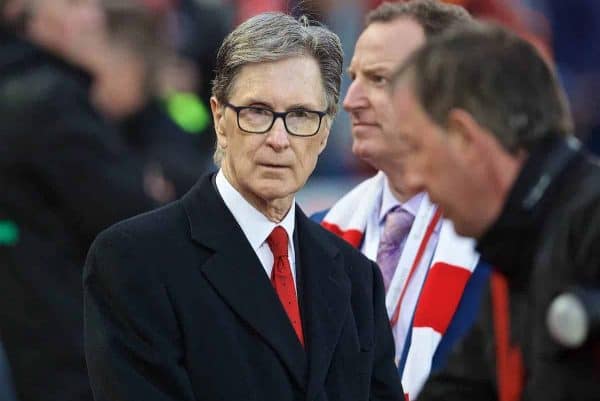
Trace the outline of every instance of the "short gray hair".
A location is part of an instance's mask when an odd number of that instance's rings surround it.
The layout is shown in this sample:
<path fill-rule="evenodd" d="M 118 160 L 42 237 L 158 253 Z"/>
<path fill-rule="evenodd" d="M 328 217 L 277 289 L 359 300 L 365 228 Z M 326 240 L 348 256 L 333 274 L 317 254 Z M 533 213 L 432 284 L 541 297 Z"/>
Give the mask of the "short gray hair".
<path fill-rule="evenodd" d="M 531 44 L 505 28 L 489 23 L 477 23 L 454 29 L 428 42 L 407 60 L 395 75 L 394 81 L 407 76 L 416 97 L 427 113 L 439 125 L 445 128 L 449 112 L 457 107 L 470 113 L 478 123 L 490 130 L 508 152 L 515 153 L 522 149 L 529 150 L 550 137 L 572 134 L 573 124 L 564 92 L 560 86 L 554 70 Z"/>
<path fill-rule="evenodd" d="M 467 23 L 473 21 L 467 10 L 460 6 L 451 4 L 447 4 L 437 0 L 411 0 L 406 2 L 385 2 L 367 14 L 366 19 L 366 26 L 376 23 L 388 23 L 400 18 L 410 18 L 419 24 L 422 28 L 427 38 L 440 34 L 452 27 L 461 24 Z"/>
<path fill-rule="evenodd" d="M 327 113 L 334 116 L 337 111 L 339 98 L 343 59 L 343 53 L 340 41 L 337 35 L 326 28 L 318 25 L 310 25 L 306 17 L 301 17 L 299 21 L 288 15 L 281 13 L 271 12 L 258 15 L 244 22 L 226 37 L 219 50 L 216 61 L 216 68 L 212 91 L 214 96 L 220 101 L 226 101 L 238 72 L 246 64 L 276 61 L 289 57 L 306 55 L 314 57 L 319 65 L 327 100 Z"/>
<path fill-rule="evenodd" d="M 339 99 L 343 60 L 343 53 L 340 40 L 337 35 L 321 25 L 311 24 L 307 17 L 302 17 L 298 20 L 286 14 L 277 12 L 268 12 L 252 17 L 240 25 L 225 38 L 218 52 L 216 61 L 215 76 L 212 86 L 212 94 L 222 103 L 227 102 L 237 75 L 243 65 L 258 63 L 276 61 L 295 56 L 311 56 L 316 60 L 319 66 L 326 98 L 327 106 L 326 112 L 332 117 L 337 113 Z M 217 145 L 214 159 L 218 166 L 222 157 L 222 152 Z"/>

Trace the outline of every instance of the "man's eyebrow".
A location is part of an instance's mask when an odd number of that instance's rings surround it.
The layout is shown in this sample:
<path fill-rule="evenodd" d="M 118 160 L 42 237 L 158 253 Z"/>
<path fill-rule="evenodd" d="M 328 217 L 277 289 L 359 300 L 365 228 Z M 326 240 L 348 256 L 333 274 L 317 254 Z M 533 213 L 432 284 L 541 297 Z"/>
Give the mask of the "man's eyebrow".
<path fill-rule="evenodd" d="M 242 103 L 247 106 L 251 106 L 268 108 L 272 108 L 272 105 L 267 102 L 266 101 L 255 98 L 251 98 L 244 100 Z"/>
<path fill-rule="evenodd" d="M 307 102 L 297 102 L 286 107 L 285 111 L 302 109 L 307 110 L 321 110 L 316 104 L 314 104 Z M 258 99 L 254 98 L 250 98 L 243 102 L 245 105 L 265 108 L 276 111 L 275 110 L 274 106 L 270 103 L 263 100 Z"/>
<path fill-rule="evenodd" d="M 381 74 L 390 74 L 392 73 L 394 69 L 392 66 L 388 65 L 379 64 L 375 64 L 375 65 L 368 66 L 363 69 L 365 73 L 370 74 L 378 73 Z"/>
<path fill-rule="evenodd" d="M 296 103 L 289 106 L 288 106 L 286 110 L 305 110 L 309 111 L 320 110 L 320 108 L 313 104 L 305 103 Z"/>

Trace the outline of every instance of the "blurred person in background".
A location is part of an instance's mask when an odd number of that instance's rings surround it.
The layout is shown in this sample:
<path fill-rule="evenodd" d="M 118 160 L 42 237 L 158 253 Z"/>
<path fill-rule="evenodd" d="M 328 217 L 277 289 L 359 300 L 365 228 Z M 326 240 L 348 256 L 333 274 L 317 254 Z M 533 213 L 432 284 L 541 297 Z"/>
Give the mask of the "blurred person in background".
<path fill-rule="evenodd" d="M 232 28 L 233 10 L 218 0 L 180 0 L 175 4 L 174 13 L 168 17 L 178 56 L 168 68 L 162 68 L 165 79 L 159 79 L 168 87 L 161 90 L 161 96 L 165 102 L 170 116 L 192 137 L 194 148 L 199 154 L 198 159 L 204 161 L 213 169 L 212 156 L 215 146 L 215 139 L 210 112 L 211 87 L 214 76 L 215 63 L 218 47 Z M 190 77 L 194 79 L 189 79 L 185 86 L 181 85 L 181 77 Z M 192 88 L 189 84 L 190 80 L 194 83 Z M 182 75 L 182 66 L 185 71 Z"/>
<path fill-rule="evenodd" d="M 546 57 L 551 57 L 550 44 L 550 35 L 549 28 L 542 14 L 538 13 L 530 4 L 537 0 L 441 0 L 449 3 L 456 4 L 461 6 L 468 10 L 474 17 L 481 20 L 494 21 L 516 33 L 531 43 Z"/>
<path fill-rule="evenodd" d="M 430 42 L 406 63 L 394 80 L 394 106 L 397 113 L 397 127 L 404 140 L 404 181 L 411 190 L 425 190 L 453 222 L 458 233 L 476 238 L 478 252 L 495 268 L 479 312 L 477 322 L 453 350 L 444 369 L 430 378 L 419 398 L 423 401 L 438 400 L 563 401 L 600 399 L 600 345 L 597 339 L 573 348 L 565 347 L 553 338 L 546 321 L 548 308 L 557 295 L 573 286 L 600 287 L 600 164 L 585 151 L 573 135 L 573 125 L 565 96 L 551 67 L 532 45 L 503 28 L 484 24 L 461 29 Z"/>
<path fill-rule="evenodd" d="M 210 169 L 215 169 L 212 156 L 216 145 L 212 117 L 210 111 L 210 99 L 212 95 L 212 82 L 214 78 L 215 62 L 219 46 L 234 26 L 234 9 L 228 2 L 219 0 L 180 0 L 175 3 L 174 12 L 169 17 L 170 33 L 174 40 L 178 56 L 175 63 L 168 63 L 172 68 L 162 68 L 167 79 L 160 78 L 162 87 L 161 92 L 170 116 L 192 137 L 195 148 L 201 155 L 199 159 L 207 161 Z M 189 85 L 181 87 L 181 76 L 193 76 L 193 88 Z M 187 71 L 181 75 L 181 66 Z"/>
<path fill-rule="evenodd" d="M 89 253 L 84 274 L 86 334 L 86 356 L 96 401 L 123 400 L 232 400 L 288 401 L 305 399 L 339 401 L 402 400 L 402 388 L 394 366 L 393 340 L 386 315 L 381 277 L 376 265 L 344 242 L 307 218 L 295 203 L 295 196 L 312 172 L 326 143 L 337 108 L 343 57 L 338 37 L 326 28 L 280 13 L 261 14 L 241 24 L 226 38 L 219 50 L 211 103 L 218 146 L 214 157 L 220 168 L 218 173 L 206 175 L 181 199 L 164 208 L 115 225 L 98 236 Z"/>
<path fill-rule="evenodd" d="M 349 70 L 352 81 L 343 104 L 352 120 L 353 152 L 380 172 L 360 184 L 336 203 L 323 218 L 323 226 L 344 238 L 371 259 L 377 261 L 384 278 L 387 310 L 393 330 L 396 346 L 396 357 L 404 388 L 411 399 L 415 399 L 430 370 L 441 367 L 448 348 L 468 327 L 474 318 L 479 291 L 487 276 L 488 268 L 477 267 L 479 257 L 473 249 L 473 240 L 456 236 L 450 221 L 444 219 L 440 210 L 424 193 L 407 189 L 402 177 L 405 160 L 397 155 L 402 142 L 397 133 L 388 85 L 393 73 L 411 53 L 431 38 L 458 24 L 471 23 L 470 15 L 461 7 L 443 4 L 434 0 L 414 0 L 406 3 L 385 3 L 368 14 L 366 27 L 358 40 Z"/>
<path fill-rule="evenodd" d="M 192 136 L 185 132 L 167 112 L 163 99 L 176 92 L 195 90 L 195 76 L 191 66 L 183 64 L 174 72 L 171 65 L 183 62 L 175 51 L 175 46 L 168 34 L 168 18 L 173 9 L 171 3 L 167 1 L 150 3 L 144 0 L 100 0 L 107 33 L 96 47 L 88 47 L 85 52 L 86 64 L 93 77 L 91 92 L 92 103 L 103 115 L 117 126 L 127 144 L 147 165 L 147 176 L 144 181 L 147 191 L 165 203 L 187 192 L 202 173 L 213 165 L 207 149 L 203 152 L 197 147 Z"/>
<path fill-rule="evenodd" d="M 287 12 L 292 11 L 293 7 L 291 3 L 295 3 L 295 0 L 234 0 L 236 8 L 236 21 L 239 23 L 251 17 L 260 13 L 272 11 Z"/>
<path fill-rule="evenodd" d="M 6 356 L 1 340 L 1 335 L 0 338 L 0 400 L 5 401 L 15 401 L 14 386 L 13 388 L 12 376 L 10 372 L 10 368 L 7 361 Z"/>
<path fill-rule="evenodd" d="M 196 69 L 197 91 L 203 101 L 209 106 L 210 103 L 212 80 L 214 76 L 215 61 L 219 46 L 233 27 L 233 11 L 218 0 L 214 1 L 202 0 L 179 0 L 175 6 L 177 28 L 176 33 L 176 44 L 179 54 L 194 64 Z M 212 129 L 209 136 L 214 139 Z"/>
<path fill-rule="evenodd" d="M 585 0 L 573 0 L 566 2 L 559 0 L 536 0 L 534 2 L 548 19 L 552 32 L 552 44 L 553 52 L 558 71 L 570 100 L 577 135 L 587 142 L 591 150 L 600 155 L 600 23 L 600 2 Z"/>
<path fill-rule="evenodd" d="M 96 111 L 90 101 L 91 77 L 87 62 L 87 49 L 99 47 L 105 36 L 104 18 L 98 3 L 93 0 L 3 0 L 3 18 L 0 29 L 0 178 L 0 291 L 3 295 L 0 305 L 0 332 L 12 371 L 18 398 L 23 401 L 45 400 L 68 401 L 92 400 L 83 351 L 83 319 L 81 275 L 86 253 L 94 237 L 104 228 L 117 221 L 153 208 L 160 203 L 160 197 L 154 198 L 144 190 L 144 166 L 127 147 L 117 130 Z"/>

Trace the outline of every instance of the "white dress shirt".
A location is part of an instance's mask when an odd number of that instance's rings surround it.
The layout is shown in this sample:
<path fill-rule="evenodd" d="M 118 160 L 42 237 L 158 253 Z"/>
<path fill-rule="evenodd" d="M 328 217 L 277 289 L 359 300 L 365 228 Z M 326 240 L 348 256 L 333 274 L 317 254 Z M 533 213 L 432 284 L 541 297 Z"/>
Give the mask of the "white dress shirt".
<path fill-rule="evenodd" d="M 409 283 L 404 282 L 408 276 L 412 260 L 403 259 L 401 254 L 399 264 L 404 260 L 404 269 L 397 268 L 392 278 L 391 285 L 400 280 L 400 289 L 407 285 L 402 309 L 397 324 L 392 328 L 396 345 L 397 359 L 401 356 L 404 349 L 406 338 L 411 326 L 413 316 L 423 284 L 428 273 L 429 265 L 421 263 L 416 270 Z M 425 193 L 420 193 L 410 198 L 407 202 L 401 203 L 392 193 L 386 176 L 378 206 L 372 212 L 368 219 L 364 239 L 361 250 L 369 259 L 376 261 L 378 248 L 384 227 L 386 214 L 392 209 L 399 205 L 415 217 L 418 215 Z M 436 247 L 439 234 L 440 225 L 438 224 L 431 237 L 423 256 L 423 260 L 430 260 Z M 394 311 L 397 300 L 397 290 L 395 295 L 390 293 L 386 294 L 386 305 L 390 318 Z M 402 240 L 400 245 L 405 252 L 408 235 Z"/>
<path fill-rule="evenodd" d="M 290 209 L 284 218 L 280 223 L 275 223 L 269 220 L 243 197 L 229 182 L 220 169 L 216 177 L 216 185 L 219 193 L 240 227 L 264 268 L 265 272 L 270 280 L 274 261 L 274 257 L 266 240 L 276 226 L 282 226 L 288 234 L 288 257 L 295 285 L 297 286 L 296 281 L 296 275 L 295 254 L 293 236 L 295 225 L 295 200 L 293 200 Z M 230 251 L 235 252 L 234 248 Z"/>
<path fill-rule="evenodd" d="M 379 207 L 373 210 L 367 222 L 365 233 L 365 237 L 361 247 L 362 253 L 372 260 L 376 262 L 378 248 L 381 236 L 382 236 L 385 223 L 385 218 L 387 213 L 396 206 L 400 206 L 414 217 L 417 215 L 424 193 L 420 193 L 414 196 L 404 203 L 402 203 L 395 197 L 391 191 L 387 177 L 385 177 L 384 186 L 381 197 L 381 201 L 377 203 Z M 400 246 L 403 247 L 407 239 L 403 237 Z"/>

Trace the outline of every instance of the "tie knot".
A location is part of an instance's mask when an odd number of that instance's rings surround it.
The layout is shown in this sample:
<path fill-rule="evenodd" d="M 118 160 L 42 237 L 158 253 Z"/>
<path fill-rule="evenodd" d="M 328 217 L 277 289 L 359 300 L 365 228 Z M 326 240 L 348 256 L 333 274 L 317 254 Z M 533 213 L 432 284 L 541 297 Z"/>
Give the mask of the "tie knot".
<path fill-rule="evenodd" d="M 286 232 L 284 228 L 280 226 L 276 226 L 273 230 L 267 239 L 268 244 L 275 258 L 288 256 L 288 237 Z"/>

